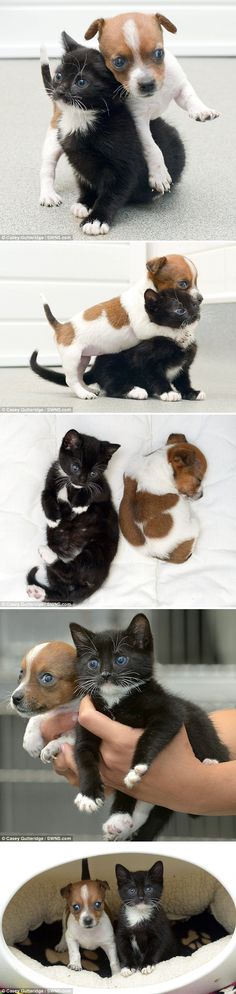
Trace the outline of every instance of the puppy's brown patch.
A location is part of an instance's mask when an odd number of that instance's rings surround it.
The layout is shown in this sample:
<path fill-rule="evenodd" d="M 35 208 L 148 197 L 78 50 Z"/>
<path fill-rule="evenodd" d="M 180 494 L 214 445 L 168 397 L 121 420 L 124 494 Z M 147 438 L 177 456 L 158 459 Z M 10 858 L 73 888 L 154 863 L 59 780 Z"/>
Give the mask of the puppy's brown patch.
<path fill-rule="evenodd" d="M 38 652 L 30 665 L 30 677 L 24 688 L 24 699 L 31 707 L 32 711 L 44 710 L 45 711 L 53 709 L 70 702 L 76 694 L 77 683 L 76 664 L 76 652 L 73 647 L 62 642 L 56 641 L 48 644 Z M 55 685 L 48 687 L 39 684 L 38 679 L 39 675 L 45 672 L 50 672 L 56 679 Z M 23 659 L 21 666 L 23 674 L 27 673 L 28 664 L 27 655 Z"/>
<path fill-rule="evenodd" d="M 179 499 L 176 494 L 157 495 L 146 492 L 139 491 L 136 496 L 135 505 L 135 520 L 143 524 L 143 530 L 146 537 L 153 538 L 163 538 L 168 534 L 172 527 L 173 521 L 172 515 L 166 512 L 176 505 Z"/>
<path fill-rule="evenodd" d="M 55 102 L 53 105 L 53 112 L 52 117 L 50 122 L 50 126 L 55 129 L 57 129 L 61 115 L 61 112 L 59 108 Z"/>
<path fill-rule="evenodd" d="M 128 313 L 122 305 L 119 296 L 103 303 L 95 305 L 84 312 L 83 316 L 87 321 L 91 321 L 95 320 L 105 313 L 112 327 L 119 329 L 130 324 Z"/>
<path fill-rule="evenodd" d="M 172 552 L 168 557 L 168 561 L 173 563 L 180 564 L 188 559 L 191 555 L 194 542 L 194 539 L 190 539 L 178 545 Z"/>
<path fill-rule="evenodd" d="M 135 522 L 135 514 L 134 512 L 137 489 L 137 482 L 135 479 L 124 476 L 124 492 L 119 511 L 119 521 L 121 530 L 124 536 L 130 544 L 137 547 L 145 544 L 145 539 L 141 530 Z"/>
<path fill-rule="evenodd" d="M 71 322 L 68 322 L 63 324 L 59 324 L 55 329 L 56 336 L 58 345 L 62 345 L 67 346 L 71 345 L 75 337 L 75 332 Z"/>
<path fill-rule="evenodd" d="M 196 285 L 197 279 L 197 272 L 194 266 L 194 274 L 188 261 L 181 255 L 174 254 L 172 255 L 164 256 L 159 258 L 155 258 L 147 262 L 148 275 L 156 290 L 163 290 L 177 287 L 180 281 L 185 281 L 187 285 L 186 289 L 191 289 Z"/>

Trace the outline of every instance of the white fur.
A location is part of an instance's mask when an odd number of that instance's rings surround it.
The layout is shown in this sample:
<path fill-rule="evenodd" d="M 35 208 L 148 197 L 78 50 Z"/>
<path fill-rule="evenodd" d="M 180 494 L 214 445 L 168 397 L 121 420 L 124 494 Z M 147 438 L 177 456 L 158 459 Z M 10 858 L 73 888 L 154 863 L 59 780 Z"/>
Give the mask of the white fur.
<path fill-rule="evenodd" d="M 95 110 L 86 110 L 72 105 L 68 105 L 61 101 L 58 101 L 58 105 L 61 111 L 59 130 L 60 136 L 64 139 L 69 134 L 71 134 L 79 130 L 81 134 L 86 134 L 89 129 L 94 127 L 96 123 L 98 112 Z"/>
<path fill-rule="evenodd" d="M 46 746 L 44 746 L 40 753 L 40 757 L 41 761 L 45 764 L 49 764 L 53 758 L 54 758 L 60 753 L 62 744 L 66 744 L 74 746 L 75 742 L 75 731 L 71 731 L 61 735 L 59 738 L 51 740 Z"/>
<path fill-rule="evenodd" d="M 140 400 L 147 399 L 148 395 L 147 390 L 139 387 L 134 387 L 126 395 L 128 399 L 133 399 Z"/>
<path fill-rule="evenodd" d="M 57 130 L 49 125 L 44 142 L 42 152 L 42 159 L 40 175 L 40 205 L 49 207 L 58 206 L 62 203 L 61 197 L 55 192 L 54 185 L 56 166 L 59 159 L 62 154 L 62 149 L 58 139 Z"/>
<path fill-rule="evenodd" d="M 30 599 L 33 599 L 39 601 L 44 601 L 46 597 L 46 592 L 36 584 L 32 584 L 27 587 L 27 594 Z"/>
<path fill-rule="evenodd" d="M 69 953 L 69 967 L 76 970 L 81 970 L 81 962 L 79 949 L 80 945 L 84 949 L 92 950 L 101 947 L 108 957 L 112 974 L 113 975 L 119 972 L 119 965 L 116 950 L 113 928 L 110 919 L 104 910 L 101 916 L 92 928 L 86 928 L 81 922 L 81 917 L 78 921 L 72 913 L 69 914 L 65 936 L 67 946 Z M 86 900 L 88 900 L 88 888 L 86 888 L 87 892 Z M 85 890 L 85 886 L 82 890 Z"/>
<path fill-rule="evenodd" d="M 117 704 L 125 697 L 129 694 L 135 685 L 131 685 L 128 687 L 116 686 L 111 681 L 107 681 L 106 684 L 101 685 L 100 689 L 100 693 L 107 705 L 111 708 L 116 704 Z"/>
<path fill-rule="evenodd" d="M 132 815 L 125 813 L 115 813 L 111 815 L 103 825 L 103 836 L 105 841 L 122 841 L 130 838 L 147 820 L 153 805 L 146 802 L 137 801 L 134 808 Z"/>
<path fill-rule="evenodd" d="M 125 906 L 125 913 L 129 926 L 134 927 L 139 924 L 143 921 L 148 921 L 153 913 L 153 906 L 140 902 L 140 904 L 132 906 Z"/>
<path fill-rule="evenodd" d="M 129 773 L 125 776 L 124 781 L 125 785 L 130 789 L 141 780 L 142 776 L 146 773 L 148 768 L 147 764 L 137 764 L 134 768 L 130 769 Z"/>
<path fill-rule="evenodd" d="M 101 222 L 97 219 L 92 221 L 88 221 L 84 224 L 82 229 L 84 234 L 93 236 L 104 235 L 108 233 L 109 229 L 109 225 L 105 222 Z"/>
<path fill-rule="evenodd" d="M 103 799 L 99 797 L 95 800 L 81 793 L 78 793 L 74 801 L 77 808 L 78 806 L 79 811 L 84 812 L 90 814 L 96 811 L 98 811 L 103 804 L 104 803 Z"/>
<path fill-rule="evenodd" d="M 175 482 L 172 467 L 167 458 L 168 446 L 141 458 L 136 457 L 129 467 L 129 476 L 137 480 L 137 490 L 144 490 L 153 494 L 164 495 L 170 493 L 176 494 L 178 498 L 176 505 L 163 513 L 170 514 L 173 522 L 170 530 L 166 536 L 162 538 L 145 538 L 145 545 L 142 547 L 144 554 L 167 560 L 172 551 L 181 543 L 193 539 L 193 549 L 199 533 L 199 522 L 192 512 L 190 500 L 183 496 L 179 495 Z"/>

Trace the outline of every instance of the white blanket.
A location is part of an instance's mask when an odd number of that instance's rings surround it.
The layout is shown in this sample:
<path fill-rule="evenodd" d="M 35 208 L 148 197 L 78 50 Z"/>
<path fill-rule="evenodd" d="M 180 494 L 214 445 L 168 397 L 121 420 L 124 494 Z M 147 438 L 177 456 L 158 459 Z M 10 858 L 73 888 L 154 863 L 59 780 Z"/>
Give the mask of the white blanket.
<path fill-rule="evenodd" d="M 56 459 L 62 435 L 71 427 L 121 444 L 121 448 L 112 458 L 107 472 L 115 504 L 118 510 L 123 490 L 123 471 L 129 467 L 130 455 L 149 452 L 165 444 L 170 432 L 182 432 L 202 449 L 208 460 L 203 499 L 193 505 L 193 511 L 199 519 L 201 527 L 200 535 L 193 555 L 187 563 L 175 565 L 144 557 L 142 551 L 132 548 L 121 535 L 118 551 L 107 580 L 103 587 L 82 605 L 87 608 L 111 608 L 150 609 L 155 607 L 168 608 L 217 608 L 236 607 L 236 420 L 234 415 L 203 415 L 199 414 L 180 415 L 176 411 L 167 415 L 128 415 L 58 414 L 51 413 L 27 414 L 3 414 L 1 419 L 0 460 L 1 485 L 0 490 L 1 525 L 0 597 L 2 603 L 24 602 L 29 606 L 36 607 L 37 601 L 28 601 L 25 577 L 30 567 L 40 563 L 38 546 L 45 541 L 45 521 L 40 501 L 45 476 L 52 461 Z"/>

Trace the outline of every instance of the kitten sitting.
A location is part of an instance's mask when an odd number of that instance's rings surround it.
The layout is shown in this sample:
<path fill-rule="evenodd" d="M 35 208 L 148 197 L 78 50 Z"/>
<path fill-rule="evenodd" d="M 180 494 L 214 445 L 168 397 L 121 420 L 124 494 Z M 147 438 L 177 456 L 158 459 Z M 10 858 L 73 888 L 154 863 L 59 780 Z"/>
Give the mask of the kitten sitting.
<path fill-rule="evenodd" d="M 144 295 L 145 309 L 151 322 L 161 327 L 160 335 L 140 342 L 135 346 L 121 353 L 97 356 L 92 366 L 84 375 L 84 382 L 89 385 L 97 383 L 107 396 L 145 399 L 149 396 L 155 396 L 163 401 L 194 400 L 201 400 L 205 398 L 203 391 L 192 389 L 189 373 L 190 367 L 196 355 L 197 347 L 194 337 L 196 325 L 200 318 L 199 300 L 190 293 L 179 289 L 168 289 L 157 293 L 151 289 L 146 290 Z"/>
<path fill-rule="evenodd" d="M 58 459 L 52 464 L 47 475 L 42 496 L 42 504 L 47 520 L 47 545 L 40 547 L 39 551 L 46 568 L 47 582 L 42 582 L 36 578 L 38 567 L 31 569 L 28 575 L 28 595 L 36 599 L 57 602 L 79 603 L 94 593 L 104 582 L 108 575 L 111 563 L 117 551 L 119 531 L 117 514 L 112 502 L 110 487 L 104 475 L 109 461 L 120 446 L 79 433 L 75 430 L 69 430 L 63 438 Z"/>
<path fill-rule="evenodd" d="M 125 725 L 143 730 L 134 753 L 131 768 L 123 780 L 130 792 L 148 770 L 152 762 L 184 725 L 193 750 L 199 760 L 226 762 L 229 758 L 228 750 L 220 740 L 212 722 L 201 708 L 190 702 L 164 690 L 153 676 L 154 655 L 152 634 L 148 620 L 143 614 L 137 614 L 126 630 L 118 631 L 92 632 L 77 624 L 71 624 L 70 629 L 77 651 L 78 679 L 81 693 L 86 692 L 90 695 L 94 705 L 98 711 Z M 131 796 L 116 790 L 109 818 L 103 826 L 105 839 L 113 841 L 131 838 L 148 840 L 156 837 L 170 817 L 172 811 L 152 804 L 136 800 Z M 104 801 L 104 790 L 99 770 L 100 752 L 100 740 L 77 723 L 76 730 L 75 757 L 79 769 L 80 791 L 74 801 L 79 810 L 89 813 L 99 810 Z"/>
<path fill-rule="evenodd" d="M 105 235 L 118 210 L 129 202 L 151 202 L 155 193 L 149 186 L 148 170 L 139 136 L 133 119 L 124 100 L 125 96 L 117 85 L 113 75 L 106 67 L 102 55 L 96 50 L 80 45 L 63 31 L 62 41 L 65 52 L 52 80 L 46 54 L 43 54 L 42 75 L 46 90 L 56 106 L 59 145 L 66 155 L 74 171 L 80 191 L 78 202 L 73 205 L 72 212 L 79 219 L 84 233 L 88 235 Z M 178 180 L 183 169 L 185 158 L 184 148 L 177 132 L 164 121 L 159 120 L 152 124 L 153 139 L 157 140 L 163 152 L 167 166 L 171 171 L 174 182 Z"/>
<path fill-rule="evenodd" d="M 160 903 L 163 887 L 163 863 L 159 860 L 147 871 L 130 871 L 120 863 L 115 866 L 118 889 L 122 904 L 119 913 L 116 934 L 116 942 L 118 955 L 121 967 L 121 974 L 126 977 L 138 970 L 143 974 L 151 973 L 156 964 L 181 954 L 181 949 L 178 945 L 166 915 Z"/>

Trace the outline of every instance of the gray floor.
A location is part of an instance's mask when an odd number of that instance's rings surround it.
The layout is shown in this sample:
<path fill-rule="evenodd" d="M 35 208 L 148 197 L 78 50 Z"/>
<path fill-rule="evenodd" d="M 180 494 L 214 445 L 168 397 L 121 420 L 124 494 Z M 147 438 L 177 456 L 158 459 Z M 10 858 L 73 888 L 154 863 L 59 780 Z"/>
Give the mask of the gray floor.
<path fill-rule="evenodd" d="M 223 116 L 218 120 L 202 124 L 194 122 L 173 103 L 166 117 L 169 121 L 177 125 L 186 144 L 187 164 L 182 180 L 176 190 L 147 207 L 129 207 L 120 212 L 107 238 L 116 239 L 227 239 L 236 237 L 236 209 L 235 186 L 236 162 L 236 118 L 232 114 L 232 94 L 235 88 L 235 60 L 231 58 L 187 58 L 179 60 L 205 103 L 219 110 Z M 78 221 L 70 215 L 70 207 L 75 197 L 75 186 L 72 173 L 64 158 L 58 165 L 57 186 L 63 197 L 63 206 L 51 209 L 39 207 L 39 181 L 40 151 L 50 114 L 50 103 L 47 99 L 41 81 L 38 60 L 5 60 L 0 63 L 0 75 L 2 130 L 1 200 L 0 231 L 4 237 L 31 237 L 84 239 Z"/>
<path fill-rule="evenodd" d="M 108 412 L 127 413 L 143 411 L 147 413 L 186 412 L 190 413 L 227 412 L 236 410 L 236 337 L 235 333 L 236 317 L 236 304 L 216 304 L 203 307 L 202 317 L 197 334 L 198 353 L 192 368 L 192 382 L 193 386 L 206 392 L 206 400 L 198 404 L 182 401 L 175 405 L 152 399 L 144 401 L 134 401 L 122 399 L 98 398 L 91 401 L 80 401 L 73 397 L 68 389 L 52 384 L 47 384 L 27 368 L 0 368 L 0 388 L 1 408 L 23 408 L 77 411 L 95 412 L 99 413 Z"/>

